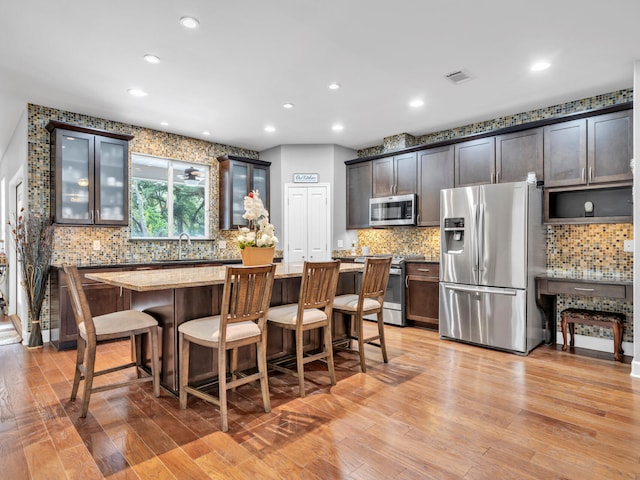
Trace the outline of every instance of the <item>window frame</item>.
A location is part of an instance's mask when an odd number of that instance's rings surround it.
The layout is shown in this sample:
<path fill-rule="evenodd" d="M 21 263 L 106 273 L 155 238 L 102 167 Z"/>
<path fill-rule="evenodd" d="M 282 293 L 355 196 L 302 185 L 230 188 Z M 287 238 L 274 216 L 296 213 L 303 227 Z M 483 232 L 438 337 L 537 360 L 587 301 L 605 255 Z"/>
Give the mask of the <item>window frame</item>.
<path fill-rule="evenodd" d="M 160 237 L 154 236 L 134 236 L 132 227 L 129 236 L 131 240 L 178 240 L 179 236 L 181 232 L 174 232 L 174 217 L 173 213 L 174 209 L 174 164 L 187 164 L 203 169 L 204 186 L 204 236 L 191 236 L 191 240 L 212 240 L 210 214 L 211 202 L 206 200 L 210 198 L 210 178 L 211 166 L 206 164 L 142 153 L 131 152 L 131 173 L 130 177 L 131 185 L 137 179 L 143 178 L 134 174 L 134 157 L 141 158 L 145 158 L 167 162 L 167 177 L 166 181 L 167 185 L 167 225 L 168 235 Z M 135 204 L 133 200 L 133 188 L 130 188 L 129 214 L 132 219 L 133 215 L 133 205 Z M 160 180 L 146 179 L 152 181 L 158 181 Z"/>

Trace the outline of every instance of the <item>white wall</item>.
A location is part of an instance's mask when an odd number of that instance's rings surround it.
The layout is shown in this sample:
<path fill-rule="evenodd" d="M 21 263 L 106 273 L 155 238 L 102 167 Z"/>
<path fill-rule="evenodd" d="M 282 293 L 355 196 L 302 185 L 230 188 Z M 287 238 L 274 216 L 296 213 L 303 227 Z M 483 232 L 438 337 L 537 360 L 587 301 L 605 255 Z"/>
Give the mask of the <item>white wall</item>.
<path fill-rule="evenodd" d="M 281 147 L 278 146 L 262 152 L 259 155 L 261 160 L 272 162 L 269 170 L 270 182 L 270 206 L 269 210 L 271 223 L 274 225 L 276 234 L 280 241 L 280 243 L 276 245 L 276 249 L 282 249 L 284 237 L 283 232 L 282 198 L 282 192 L 281 171 L 282 167 L 281 156 Z"/>
<path fill-rule="evenodd" d="M 293 183 L 293 173 L 317 173 L 319 177 L 318 182 L 330 184 L 332 193 L 331 208 L 333 231 L 331 250 L 337 249 L 337 239 L 349 239 L 349 234 L 345 231 L 346 219 L 346 185 L 345 176 L 346 172 L 344 161 L 357 157 L 357 151 L 340 146 L 328 144 L 317 145 L 283 145 L 261 152 L 259 159 L 272 162 L 270 170 L 270 180 L 271 194 L 270 198 L 271 208 L 270 214 L 272 222 L 276 229 L 276 235 L 284 239 L 283 225 L 284 205 L 283 196 L 285 183 Z M 350 245 L 350 240 L 344 240 L 346 245 Z"/>
<path fill-rule="evenodd" d="M 631 375 L 640 379 L 640 193 L 640 94 L 640 60 L 634 63 L 634 108 L 633 112 L 634 130 L 634 137 L 633 146 L 635 167 L 633 184 L 634 210 L 633 218 L 634 230 L 634 291 L 633 295 L 634 301 L 634 338 L 633 357 Z"/>
<path fill-rule="evenodd" d="M 28 139 L 28 118 L 26 104 L 20 115 L 16 120 L 16 126 L 7 147 L 0 160 L 0 180 L 4 180 L 5 189 L 4 195 L 0 200 L 2 204 L 0 211 L 4 210 L 7 218 L 3 219 L 0 234 L 5 241 L 5 246 L 9 262 L 9 275 L 1 287 L 9 299 L 9 305 L 8 314 L 18 313 L 22 321 L 23 331 L 23 338 L 27 338 L 26 332 L 28 316 L 26 310 L 16 312 L 17 300 L 16 295 L 22 293 L 22 289 L 18 289 L 16 285 L 15 274 L 17 266 L 13 244 L 13 240 L 5 222 L 9 220 L 13 221 L 13 215 L 16 210 L 14 190 L 15 182 L 23 181 L 23 192 L 27 193 L 27 181 Z M 26 303 L 23 299 L 22 305 L 26 307 Z"/>

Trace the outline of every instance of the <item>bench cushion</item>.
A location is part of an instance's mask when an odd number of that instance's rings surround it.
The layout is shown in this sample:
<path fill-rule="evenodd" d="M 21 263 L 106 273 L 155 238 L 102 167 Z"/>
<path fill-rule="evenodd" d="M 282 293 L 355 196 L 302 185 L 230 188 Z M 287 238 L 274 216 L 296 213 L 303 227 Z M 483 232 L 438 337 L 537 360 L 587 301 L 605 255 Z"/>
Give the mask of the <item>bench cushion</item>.
<path fill-rule="evenodd" d="M 622 313 L 614 312 L 596 311 L 592 310 L 573 308 L 567 308 L 560 313 L 568 321 L 580 322 L 585 321 L 608 322 L 624 322 L 626 316 Z"/>

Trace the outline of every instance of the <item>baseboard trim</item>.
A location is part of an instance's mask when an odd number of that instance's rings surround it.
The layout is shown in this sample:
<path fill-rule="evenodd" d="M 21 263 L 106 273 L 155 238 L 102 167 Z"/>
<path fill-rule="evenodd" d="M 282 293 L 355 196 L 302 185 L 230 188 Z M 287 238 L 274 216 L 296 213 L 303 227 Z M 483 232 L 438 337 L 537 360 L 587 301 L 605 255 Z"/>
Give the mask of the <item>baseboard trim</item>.
<path fill-rule="evenodd" d="M 605 352 L 613 354 L 613 340 L 604 338 L 593 337 L 576 334 L 574 335 L 575 343 L 575 347 Z M 622 348 L 626 355 L 633 355 L 633 342 L 623 342 L 622 343 Z M 556 344 L 563 344 L 563 337 L 561 331 L 556 331 Z"/>

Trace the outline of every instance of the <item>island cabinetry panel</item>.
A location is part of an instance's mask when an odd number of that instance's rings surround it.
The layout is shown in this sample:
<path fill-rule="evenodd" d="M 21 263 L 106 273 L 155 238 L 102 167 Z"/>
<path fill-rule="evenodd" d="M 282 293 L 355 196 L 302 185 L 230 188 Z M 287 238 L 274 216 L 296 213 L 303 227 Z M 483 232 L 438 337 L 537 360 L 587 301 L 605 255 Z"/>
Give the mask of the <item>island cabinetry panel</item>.
<path fill-rule="evenodd" d="M 52 121 L 45 126 L 50 133 L 51 179 L 52 204 L 56 223 L 86 225 L 122 226 L 128 224 L 128 207 L 129 189 L 128 168 L 129 164 L 128 143 L 134 136 L 105 132 Z"/>
<path fill-rule="evenodd" d="M 242 217 L 244 213 L 244 197 L 250 192 L 254 190 L 258 191 L 266 209 L 269 210 L 270 203 L 269 178 L 270 162 L 263 161 L 229 155 L 218 158 L 219 164 L 219 203 L 220 229 L 227 230 L 247 226 L 247 221 Z"/>
<path fill-rule="evenodd" d="M 439 226 L 440 222 L 440 189 L 454 188 L 454 149 L 452 145 L 434 148 L 418 152 L 417 154 L 418 164 L 418 213 L 417 222 L 418 226 Z"/>
<path fill-rule="evenodd" d="M 538 180 L 543 180 L 544 156 L 543 128 L 536 128 L 517 132 L 496 136 L 496 174 L 495 179 L 497 183 L 526 181 L 529 172 L 534 172 Z"/>
<path fill-rule="evenodd" d="M 77 328 L 64 270 L 60 269 L 51 274 L 51 343 L 59 350 L 75 348 L 77 344 Z M 117 287 L 97 282 L 86 278 L 85 275 L 89 273 L 121 271 L 123 269 L 112 269 L 92 268 L 88 269 L 80 269 L 80 273 L 84 291 L 91 309 L 92 315 L 97 316 L 125 309 L 125 294 Z"/>
<path fill-rule="evenodd" d="M 413 325 L 437 329 L 439 325 L 439 263 L 414 263 L 408 262 L 406 265 L 406 319 Z"/>
<path fill-rule="evenodd" d="M 417 192 L 417 157 L 415 152 L 377 159 L 372 161 L 373 189 L 373 197 L 383 197 L 396 195 L 413 194 Z"/>
<path fill-rule="evenodd" d="M 547 126 L 544 129 L 544 153 L 545 187 L 557 187 L 631 181 L 633 177 L 630 167 L 630 161 L 632 157 L 632 141 L 633 137 L 632 110 L 616 112 Z"/>
<path fill-rule="evenodd" d="M 154 316 L 159 323 L 161 340 L 161 384 L 173 392 L 177 392 L 179 388 L 178 334 L 177 329 L 180 324 L 193 319 L 220 314 L 223 285 L 208 286 L 144 291 L 131 291 L 131 308 L 144 311 Z M 210 382 L 217 377 L 217 352 L 213 349 L 207 349 L 192 343 L 190 347 L 190 383 L 200 385 Z M 267 358 L 272 359 L 295 355 L 295 342 L 293 332 L 272 326 L 268 326 Z M 298 302 L 301 277 L 275 279 L 272 296 L 271 306 Z M 246 345 L 238 350 L 238 370 L 256 368 L 255 347 Z M 340 273 L 338 294 L 355 293 L 356 273 L 352 272 Z M 305 351 L 318 350 L 321 346 L 321 337 L 319 332 L 305 332 L 304 347 Z M 138 347 L 140 357 L 149 368 L 150 364 L 150 341 L 145 337 Z M 343 338 L 347 335 L 342 316 L 336 316 L 334 322 L 333 339 Z"/>
<path fill-rule="evenodd" d="M 372 161 L 365 162 L 347 165 L 346 169 L 347 179 L 346 178 L 347 189 L 346 208 L 347 206 L 346 219 L 346 229 L 360 229 L 369 227 L 369 200 L 372 196 Z"/>

